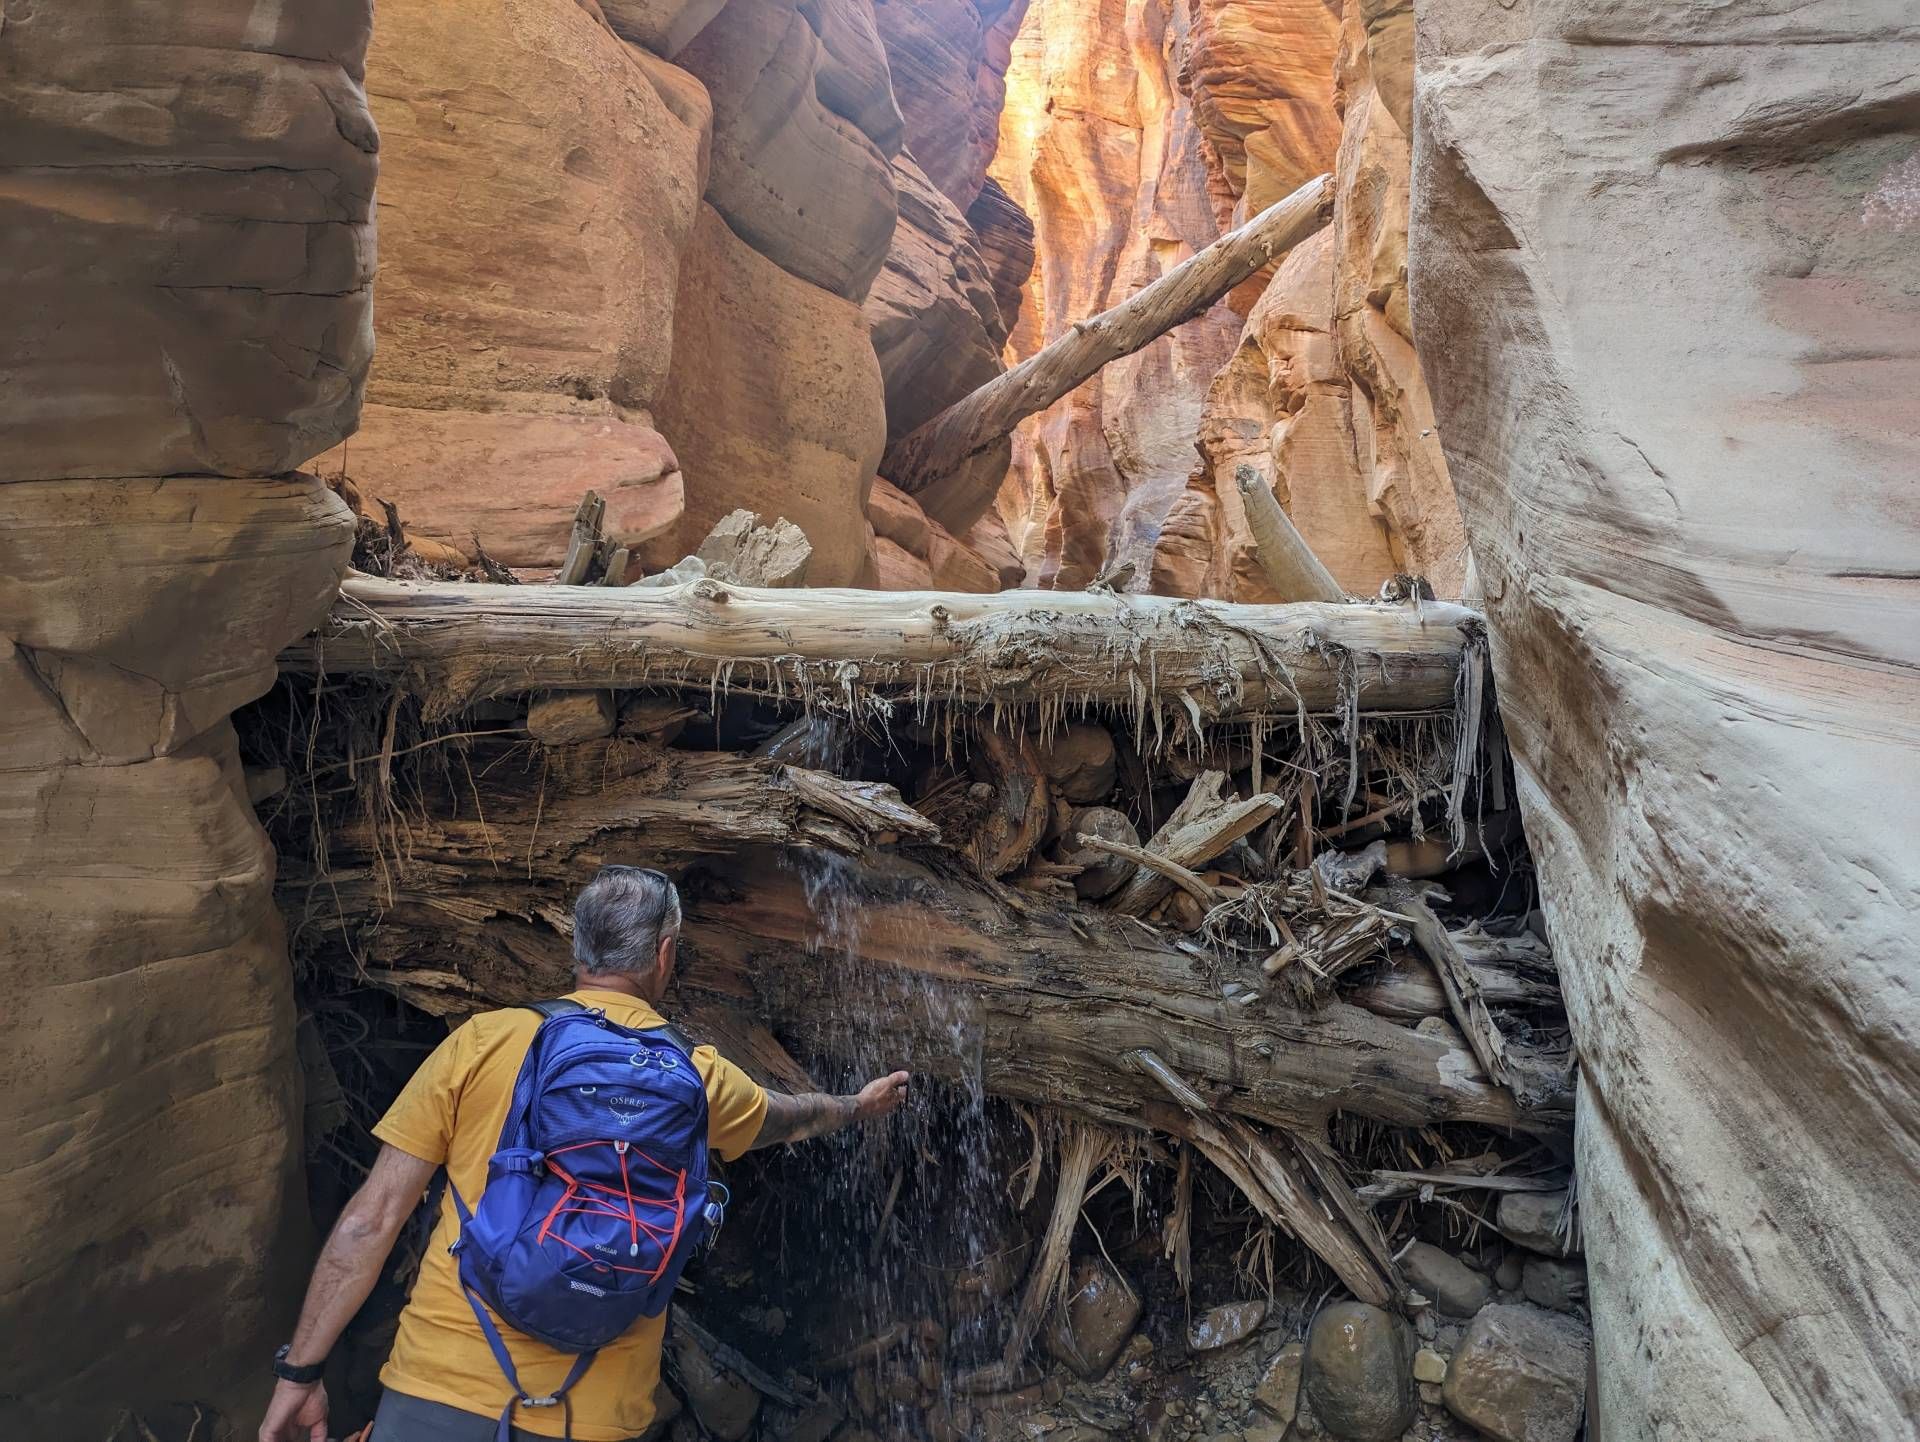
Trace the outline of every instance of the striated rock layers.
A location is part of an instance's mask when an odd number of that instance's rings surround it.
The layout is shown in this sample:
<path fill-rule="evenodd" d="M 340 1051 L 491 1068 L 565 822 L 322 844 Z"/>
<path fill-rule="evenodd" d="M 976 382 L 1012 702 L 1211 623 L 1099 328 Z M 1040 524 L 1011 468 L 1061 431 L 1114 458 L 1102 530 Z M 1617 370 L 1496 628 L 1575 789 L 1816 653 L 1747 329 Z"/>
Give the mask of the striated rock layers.
<path fill-rule="evenodd" d="M 995 177 L 1033 217 L 1039 255 L 1008 350 L 1018 360 L 1142 285 L 1323 169 L 1337 173 L 1335 225 L 1209 313 L 1104 372 L 1016 433 L 1012 472 L 999 504 L 1033 572 L 1045 585 L 1076 586 L 1129 561 L 1135 588 L 1263 601 L 1277 599 L 1259 568 L 1233 476 L 1248 463 L 1269 482 L 1305 537 L 1347 589 L 1369 594 L 1394 571 L 1421 571 L 1442 594 L 1459 595 L 1466 569 L 1465 542 L 1412 338 L 1405 268 L 1412 7 L 1385 0 L 1346 7 L 1344 19 L 1313 0 L 1240 5 L 1214 0 L 1106 0 L 1099 5 L 1037 0 L 1014 46 Z"/>
<path fill-rule="evenodd" d="M 986 185 L 987 170 L 997 147 L 1011 45 L 1027 12 L 1029 0 L 873 0 L 874 18 L 888 58 L 895 96 L 903 116 L 905 142 L 932 184 L 964 211 L 972 207 Z"/>
<path fill-rule="evenodd" d="M 934 188 L 905 151 L 894 162 L 901 211 L 887 259 L 863 308 L 885 387 L 887 440 L 891 443 L 1004 371 L 1000 351 L 1006 332 L 994 281 L 968 222 L 945 195 Z M 1004 440 L 970 459 L 936 491 L 899 499 L 965 531 L 987 513 L 1007 471 L 1012 445 Z"/>
<path fill-rule="evenodd" d="M 1895 0 L 1733 7 L 1528 0 L 1502 11 L 1467 0 L 1426 0 L 1420 24 L 1413 289 L 1420 346 L 1489 611 L 1501 701 L 1581 1059 L 1578 1149 L 1605 1438 L 1903 1437 L 1920 1407 L 1920 984 L 1920 869 L 1907 824 L 1920 798 L 1920 634 L 1912 622 L 1920 464 L 1920 99 L 1912 8 Z"/>
<path fill-rule="evenodd" d="M 366 494 L 397 503 L 412 532 L 469 551 L 475 538 L 502 564 L 525 567 L 558 564 L 573 511 L 589 487 L 608 499 L 608 530 L 620 543 L 639 546 L 665 533 L 671 551 L 684 503 L 677 453 L 655 427 L 652 411 L 668 368 L 681 262 L 700 205 L 711 110 L 699 85 L 657 86 L 637 49 L 619 42 L 572 0 L 508 0 L 452 7 L 430 0 L 388 0 L 380 5 L 368 63 L 370 96 L 381 128 L 380 265 L 375 295 L 380 339 L 361 434 L 324 464 L 346 468 Z"/>
<path fill-rule="evenodd" d="M 887 437 L 891 443 L 1005 370 L 1001 350 L 1033 261 L 1032 224 L 984 174 L 997 134 L 1009 45 L 1027 0 L 880 0 L 873 12 L 900 102 L 905 148 L 893 161 L 899 215 L 891 246 L 864 308 L 885 384 Z M 943 575 L 964 590 L 992 589 L 1021 575 L 991 505 L 1009 467 L 1010 441 L 976 455 L 937 491 L 910 498 L 888 488 L 868 513 L 875 533 L 866 583 L 889 589 L 927 586 Z M 901 514 L 921 512 L 903 533 L 941 539 L 937 551 L 900 552 Z"/>
<path fill-rule="evenodd" d="M 867 558 L 860 518 L 885 439 L 879 367 L 856 305 L 787 273 L 739 238 L 710 206 L 703 213 L 681 271 L 682 294 L 700 297 L 700 323 L 677 326 L 670 378 L 660 400 L 660 419 L 693 475 L 709 477 L 709 484 L 689 484 L 683 543 L 695 543 L 732 509 L 749 508 L 799 525 L 813 547 L 808 584 L 844 586 L 858 577 Z"/>
<path fill-rule="evenodd" d="M 814 582 L 845 585 L 867 564 L 859 514 L 884 434 L 884 396 L 859 307 L 887 255 L 897 215 L 892 164 L 904 130 L 867 0 L 621 0 L 598 13 L 574 0 L 491 0 L 456 8 L 402 0 L 380 8 L 368 84 L 386 142 L 381 189 L 380 343 L 363 434 L 325 464 L 345 468 L 369 497 L 397 502 L 412 532 L 528 569 L 558 564 L 578 499 L 589 486 L 608 498 L 608 531 L 657 567 L 692 549 L 713 520 L 739 507 L 789 517 L 815 545 Z"/>
<path fill-rule="evenodd" d="M 1013 40 L 1026 16 L 1029 0 L 874 0 L 875 20 L 886 52 L 905 127 L 905 147 L 929 183 L 963 212 L 1001 312 L 992 345 L 998 351 L 1016 320 L 1024 287 L 1035 261 L 1032 220 L 987 173 L 997 148 Z M 903 186 L 902 215 L 906 220 L 910 209 Z"/>
<path fill-rule="evenodd" d="M 0 1332 L 7 1340 L 0 1431 L 10 1436 L 104 1436 L 124 1407 L 211 1394 L 276 1331 L 269 1259 L 294 1255 L 277 1237 L 298 1215 L 299 1110 L 289 965 L 271 891 L 274 861 L 249 805 L 228 713 L 270 686 L 276 652 L 324 614 L 344 567 L 352 520 L 328 490 L 292 469 L 352 431 L 369 353 L 375 134 L 360 83 L 370 14 L 366 3 L 267 9 L 237 0 L 136 7 L 78 0 L 10 8 L 0 26 L 0 473 L 0 953 L 15 961 L 1 1022 Z"/>
<path fill-rule="evenodd" d="M 1167 516 L 1152 560 L 1155 590 L 1257 601 L 1278 600 L 1261 573 L 1234 479 L 1237 468 L 1249 464 L 1271 485 L 1306 540 L 1346 589 L 1365 595 L 1396 570 L 1424 573 L 1442 596 L 1460 595 L 1466 568 L 1465 540 L 1412 336 L 1406 277 L 1412 6 L 1379 2 L 1346 7 L 1337 73 L 1345 124 L 1335 165 L 1338 193 L 1333 226 L 1290 255 L 1252 309 L 1234 355 L 1209 386 L 1198 431 L 1200 463 Z M 1233 132 L 1209 131 L 1217 150 L 1230 156 Z M 1217 46 L 1202 76 L 1222 73 Z M 1264 134 L 1300 112 L 1285 108 Z M 1245 153 L 1256 158 L 1263 148 L 1249 139 Z"/>
<path fill-rule="evenodd" d="M 1189 41 L 1186 6 L 1178 0 L 1035 0 L 1014 43 L 994 178 L 1034 221 L 1038 264 L 1026 288 L 1008 353 L 1018 360 L 1146 284 L 1217 237 L 1221 230 L 1202 136 L 1179 77 Z M 1143 586 L 1161 521 L 1186 484 L 1206 384 L 1229 355 L 1241 320 L 1224 304 L 1102 373 L 1021 427 L 1001 507 L 1035 578 L 1044 585 L 1082 587 L 1111 563 L 1136 562 L 1136 586 Z"/>
<path fill-rule="evenodd" d="M 1180 87 L 1192 96 L 1195 122 L 1208 142 L 1202 154 L 1222 217 L 1243 220 L 1259 213 L 1325 169 L 1325 160 L 1340 142 L 1339 118 L 1330 103 L 1329 78 L 1335 73 L 1339 7 L 1320 0 L 1184 0 L 1188 40 L 1181 57 Z"/>

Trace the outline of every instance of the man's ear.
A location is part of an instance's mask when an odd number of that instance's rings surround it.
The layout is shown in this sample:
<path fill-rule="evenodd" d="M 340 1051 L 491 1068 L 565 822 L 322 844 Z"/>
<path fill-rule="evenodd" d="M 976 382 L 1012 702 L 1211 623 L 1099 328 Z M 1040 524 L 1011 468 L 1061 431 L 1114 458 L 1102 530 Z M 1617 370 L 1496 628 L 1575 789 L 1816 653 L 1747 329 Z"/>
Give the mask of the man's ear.
<path fill-rule="evenodd" d="M 661 937 L 656 954 L 656 969 L 664 980 L 668 976 L 677 952 L 677 933 L 667 933 Z"/>

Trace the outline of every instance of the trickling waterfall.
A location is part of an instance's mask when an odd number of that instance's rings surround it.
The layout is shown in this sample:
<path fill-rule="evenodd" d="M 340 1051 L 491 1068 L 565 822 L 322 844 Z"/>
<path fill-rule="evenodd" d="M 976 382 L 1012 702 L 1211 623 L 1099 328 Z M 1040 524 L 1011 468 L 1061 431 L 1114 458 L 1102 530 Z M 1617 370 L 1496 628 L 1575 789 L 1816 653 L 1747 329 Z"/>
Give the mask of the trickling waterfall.
<path fill-rule="evenodd" d="M 887 1126 L 844 1132 L 796 1162 L 812 1173 L 813 1184 L 791 1196 L 808 1214 L 788 1217 L 789 1245 L 796 1224 L 812 1250 L 803 1265 L 832 1280 L 833 1302 L 852 1311 L 836 1318 L 836 1328 L 857 1343 L 902 1322 L 937 1322 L 938 1329 L 921 1326 L 907 1345 L 904 1364 L 950 1400 L 953 1369 L 945 1364 L 949 1353 L 961 1360 L 981 1360 L 1000 1343 L 989 1316 L 993 1302 L 1020 1270 L 999 1253 L 1023 1250 L 1024 1238 L 1009 1229 L 1013 1207 L 1008 1194 L 1007 1138 L 1024 1132 L 1003 1104 L 989 1104 L 981 1074 L 977 1019 L 964 990 L 913 974 L 901 999 L 902 971 L 891 967 L 884 979 L 860 951 L 864 907 L 855 864 L 835 853 L 794 849 L 784 861 L 800 876 L 817 927 L 806 948 L 821 966 L 828 1025 L 814 1070 L 823 1087 L 850 1093 L 872 1077 L 903 1067 L 917 1074 L 909 1104 Z M 927 1019 L 904 1056 L 872 1022 L 874 993 L 882 986 Z M 958 1081 L 929 1082 L 932 1069 Z"/>

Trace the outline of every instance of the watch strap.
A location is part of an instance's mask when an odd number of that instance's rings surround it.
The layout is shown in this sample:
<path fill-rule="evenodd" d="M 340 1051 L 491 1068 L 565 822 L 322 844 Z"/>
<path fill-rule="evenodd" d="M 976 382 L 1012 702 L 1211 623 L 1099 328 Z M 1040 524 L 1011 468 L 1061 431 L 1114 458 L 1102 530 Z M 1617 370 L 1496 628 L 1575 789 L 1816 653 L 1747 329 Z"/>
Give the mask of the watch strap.
<path fill-rule="evenodd" d="M 273 1374 L 279 1379 L 299 1384 L 311 1384 L 320 1380 L 324 1372 L 325 1361 L 304 1365 L 291 1364 L 287 1359 L 292 1347 L 290 1343 L 281 1345 L 275 1352 L 272 1367 Z"/>

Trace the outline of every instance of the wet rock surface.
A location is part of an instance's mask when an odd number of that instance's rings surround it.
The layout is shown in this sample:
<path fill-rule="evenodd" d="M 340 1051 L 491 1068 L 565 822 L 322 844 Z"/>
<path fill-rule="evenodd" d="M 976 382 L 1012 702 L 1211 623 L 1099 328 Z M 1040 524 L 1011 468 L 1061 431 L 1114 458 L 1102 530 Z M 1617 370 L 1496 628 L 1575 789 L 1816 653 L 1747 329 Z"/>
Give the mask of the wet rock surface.
<path fill-rule="evenodd" d="M 1222 1304 L 1210 1309 L 1196 1319 L 1189 1331 L 1188 1344 L 1191 1350 L 1201 1352 L 1221 1349 L 1243 1341 L 1257 1329 L 1268 1313 L 1265 1300 L 1249 1300 Z"/>
<path fill-rule="evenodd" d="M 1314 1322 L 1306 1346 L 1302 1391 L 1320 1425 L 1331 1435 L 1352 1442 L 1385 1442 L 1398 1437 L 1413 1421 L 1418 1405 L 1412 1373 L 1413 1342 L 1405 1321 L 1391 1313 L 1356 1301 L 1327 1306 Z"/>
<path fill-rule="evenodd" d="M 1585 1328 L 1571 1319 L 1532 1306 L 1499 1304 L 1482 1309 L 1468 1328 L 1449 1365 L 1442 1393 L 1446 1407 L 1456 1416 L 1502 1442 L 1573 1442 L 1584 1416 L 1590 1344 Z"/>
<path fill-rule="evenodd" d="M 1469 1318 L 1485 1304 L 1493 1289 L 1486 1277 L 1468 1267 L 1455 1256 L 1425 1242 L 1415 1242 L 1402 1257 L 1402 1267 L 1410 1283 L 1435 1303 L 1444 1314 L 1459 1319 Z"/>
<path fill-rule="evenodd" d="M 1097 1379 L 1107 1372 L 1131 1335 L 1141 1315 L 1142 1301 L 1132 1284 L 1096 1259 L 1083 1259 L 1073 1272 L 1061 1322 L 1048 1332 L 1046 1343 L 1048 1352 L 1086 1379 Z"/>
<path fill-rule="evenodd" d="M 1254 1401 L 1284 1426 L 1291 1423 L 1296 1415 L 1306 1352 L 1305 1344 L 1294 1342 L 1284 1346 L 1276 1353 L 1264 1372 L 1254 1393 Z"/>

